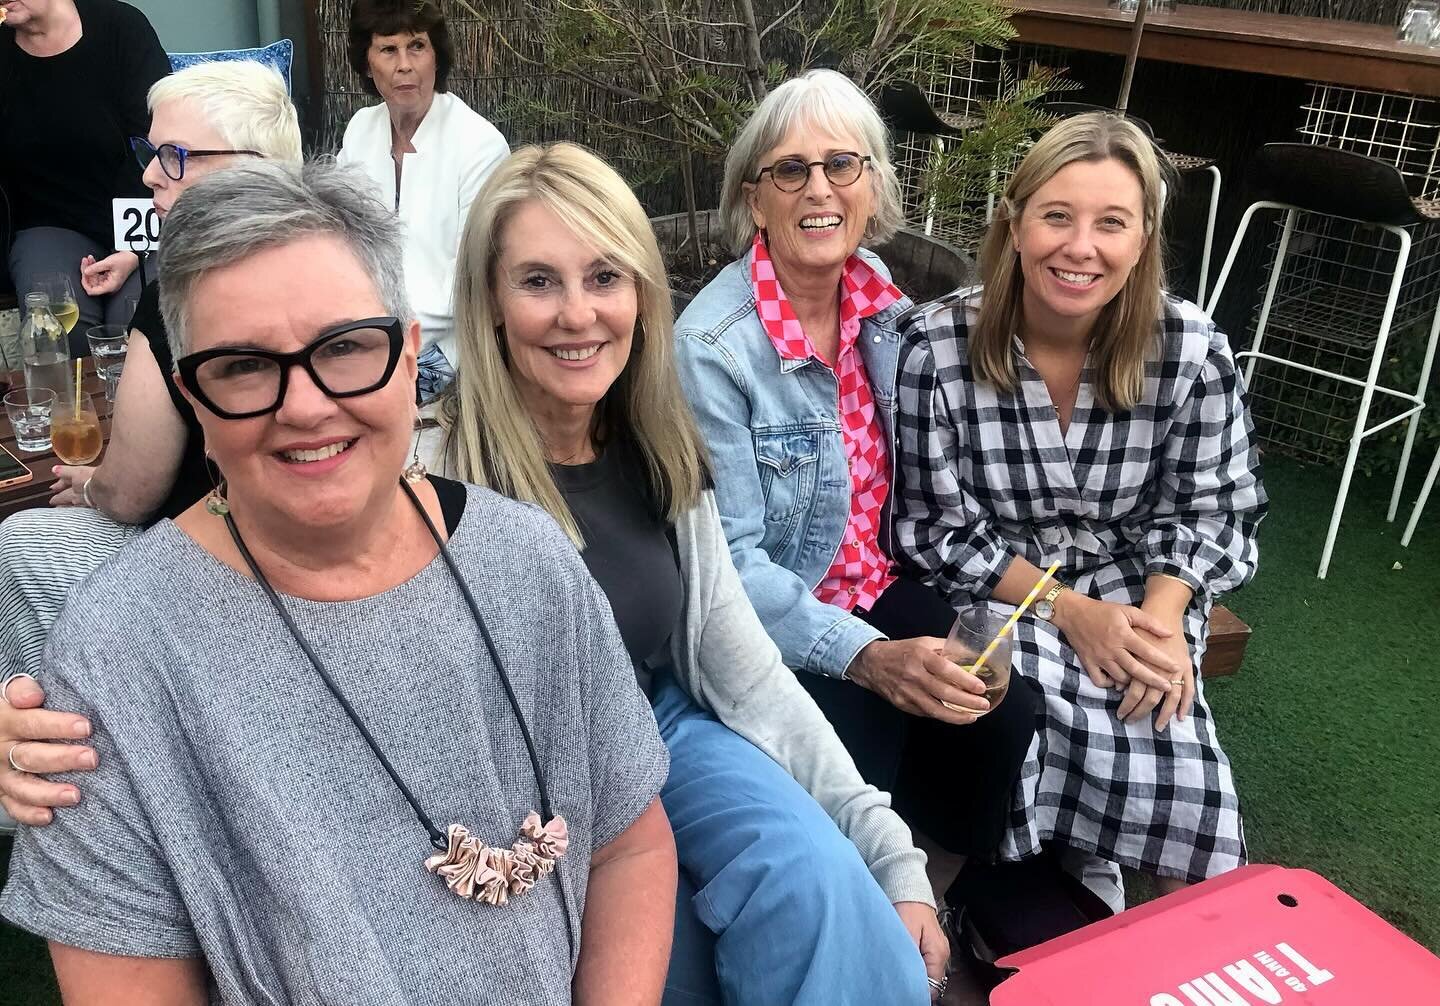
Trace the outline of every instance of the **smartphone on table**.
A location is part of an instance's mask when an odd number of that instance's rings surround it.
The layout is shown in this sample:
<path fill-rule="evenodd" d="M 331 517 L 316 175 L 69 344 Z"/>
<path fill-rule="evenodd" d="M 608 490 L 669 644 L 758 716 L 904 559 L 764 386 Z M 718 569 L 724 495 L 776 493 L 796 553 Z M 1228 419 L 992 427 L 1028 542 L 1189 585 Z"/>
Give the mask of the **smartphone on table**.
<path fill-rule="evenodd" d="M 26 465 L 14 455 L 4 448 L 0 446 L 0 489 L 24 483 L 32 480 L 33 475 Z"/>

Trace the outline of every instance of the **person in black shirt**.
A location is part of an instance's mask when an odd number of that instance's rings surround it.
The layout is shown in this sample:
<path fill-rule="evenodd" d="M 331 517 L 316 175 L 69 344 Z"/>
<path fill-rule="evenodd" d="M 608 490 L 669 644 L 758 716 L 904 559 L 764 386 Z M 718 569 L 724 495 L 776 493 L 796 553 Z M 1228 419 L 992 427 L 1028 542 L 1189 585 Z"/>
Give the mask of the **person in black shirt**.
<path fill-rule="evenodd" d="M 94 506 L 121 523 L 149 523 L 179 514 L 211 487 L 203 459 L 201 434 L 193 410 L 174 384 L 171 351 L 158 307 L 158 283 L 147 285 L 130 324 L 132 335 L 117 393 L 111 438 L 101 467 L 59 466 L 52 505 Z M 178 72 L 157 84 L 148 96 L 153 118 L 149 141 L 152 146 L 202 150 L 241 149 L 279 160 L 300 161 L 302 152 L 295 110 L 278 73 L 256 62 L 206 63 Z M 185 159 L 178 181 L 160 166 L 171 155 L 169 150 L 151 160 L 144 177 L 154 190 L 155 206 L 163 218 L 192 181 L 252 156 L 248 154 Z"/>
<path fill-rule="evenodd" d="M 179 514 L 205 494 L 211 485 L 205 466 L 202 434 L 193 410 L 174 384 L 171 349 L 158 306 L 158 284 L 151 283 L 140 298 L 117 394 L 109 442 L 99 467 L 57 466 L 52 504 L 61 510 L 25 510 L 0 523 L 0 679 L 37 670 L 47 632 L 75 586 L 145 526 Z M 153 88 L 149 99 L 154 118 L 149 141 L 199 149 L 247 148 L 273 159 L 298 162 L 302 156 L 296 113 L 278 73 L 255 62 L 201 64 L 167 77 Z M 154 183 L 156 206 L 164 216 L 188 184 L 243 158 L 217 157 L 191 160 L 179 181 L 168 178 L 153 163 L 146 176 Z"/>
<path fill-rule="evenodd" d="M 18 293 L 25 293 L 40 273 L 61 272 L 70 275 L 81 317 L 70 334 L 72 355 L 88 353 L 84 331 L 93 324 L 128 322 L 127 303 L 141 292 L 138 275 L 115 275 L 110 296 L 90 296 L 81 280 L 81 259 L 106 259 L 113 240 L 111 199 L 146 196 L 127 138 L 148 133 L 146 94 L 153 83 L 170 72 L 169 61 L 151 25 L 140 11 L 118 0 L 19 0 L 6 6 L 6 31 L 0 31 L 0 186 L 9 205 L 14 239 L 9 251 L 9 269 Z M 133 255 L 124 264 L 133 269 Z"/>

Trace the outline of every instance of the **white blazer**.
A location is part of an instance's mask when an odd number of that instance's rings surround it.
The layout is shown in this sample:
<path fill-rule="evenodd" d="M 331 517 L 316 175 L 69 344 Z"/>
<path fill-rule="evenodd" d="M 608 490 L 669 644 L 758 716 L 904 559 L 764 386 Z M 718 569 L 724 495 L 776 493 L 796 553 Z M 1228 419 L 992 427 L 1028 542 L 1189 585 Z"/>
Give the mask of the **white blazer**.
<path fill-rule="evenodd" d="M 436 93 L 430 108 L 411 141 L 416 152 L 405 155 L 397 210 L 404 229 L 404 272 L 410 305 L 422 327 L 422 350 L 438 343 L 453 367 L 459 363 L 453 335 L 453 280 L 459 242 L 474 197 L 489 173 L 510 153 L 506 140 L 496 128 L 452 93 Z M 358 110 L 348 124 L 338 158 L 341 163 L 358 165 L 372 180 L 388 206 L 397 206 L 390 116 L 384 103 Z"/>

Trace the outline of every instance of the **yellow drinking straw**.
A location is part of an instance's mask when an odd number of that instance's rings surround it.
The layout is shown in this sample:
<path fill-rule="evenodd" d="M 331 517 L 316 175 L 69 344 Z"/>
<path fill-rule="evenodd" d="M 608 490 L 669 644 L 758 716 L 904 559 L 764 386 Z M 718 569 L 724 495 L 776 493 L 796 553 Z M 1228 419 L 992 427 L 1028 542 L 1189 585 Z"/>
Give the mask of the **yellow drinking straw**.
<path fill-rule="evenodd" d="M 1059 567 L 1061 562 L 1053 562 L 1012 615 L 970 668 L 971 673 L 978 673 L 988 659 L 998 646 L 1001 640 L 1005 638 L 1019 619 L 1038 595 Z"/>
<path fill-rule="evenodd" d="M 75 362 L 75 404 L 74 417 L 77 421 L 80 417 L 81 407 L 82 379 L 82 358 L 77 358 Z"/>

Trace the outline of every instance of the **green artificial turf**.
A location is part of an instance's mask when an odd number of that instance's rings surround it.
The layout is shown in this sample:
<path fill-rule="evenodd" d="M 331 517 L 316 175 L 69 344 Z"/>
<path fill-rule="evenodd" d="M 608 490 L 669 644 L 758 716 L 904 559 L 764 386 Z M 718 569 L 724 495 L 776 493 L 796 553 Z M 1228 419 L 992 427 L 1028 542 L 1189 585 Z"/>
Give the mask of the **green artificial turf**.
<path fill-rule="evenodd" d="M 1440 493 L 1432 501 L 1409 550 L 1398 543 L 1429 456 L 1416 459 L 1421 471 L 1406 490 L 1395 525 L 1383 521 L 1391 486 L 1387 480 L 1355 480 L 1327 579 L 1314 578 L 1339 474 L 1276 458 L 1265 465 L 1272 512 L 1261 530 L 1261 566 L 1255 581 L 1225 601 L 1254 631 L 1239 675 L 1208 684 L 1207 695 L 1236 776 L 1253 861 L 1306 867 L 1323 875 L 1433 951 L 1440 952 Z"/>
<path fill-rule="evenodd" d="M 1261 570 L 1256 580 L 1225 602 L 1255 630 L 1239 675 L 1207 683 L 1207 694 L 1236 774 L 1253 861 L 1307 867 L 1328 878 L 1432 950 L 1440 953 L 1440 494 L 1409 550 L 1399 548 L 1399 536 L 1418 485 L 1410 486 L 1397 524 L 1383 521 L 1388 483 L 1356 479 L 1327 580 L 1314 578 L 1338 478 L 1335 472 L 1274 458 L 1265 466 L 1272 511 L 1261 532 Z M 43 943 L 0 923 L 0 1006 L 44 1006 L 58 1002 Z M 9 842 L 0 838 L 0 868 L 8 860 Z"/>

